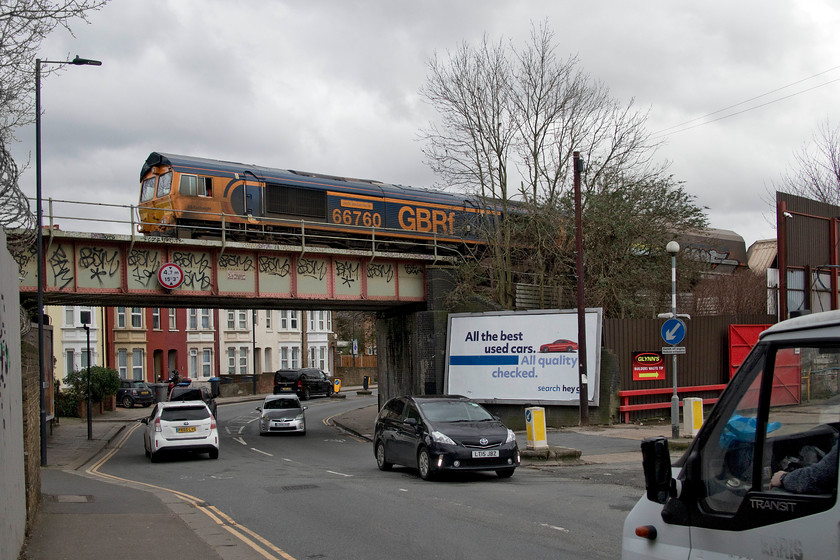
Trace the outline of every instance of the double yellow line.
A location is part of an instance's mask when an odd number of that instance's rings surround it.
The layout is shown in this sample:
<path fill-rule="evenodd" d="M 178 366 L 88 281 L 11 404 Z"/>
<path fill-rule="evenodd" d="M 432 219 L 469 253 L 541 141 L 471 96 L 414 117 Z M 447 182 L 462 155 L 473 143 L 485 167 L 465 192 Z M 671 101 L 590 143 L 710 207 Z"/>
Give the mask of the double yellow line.
<path fill-rule="evenodd" d="M 123 437 L 118 440 L 115 446 L 84 472 L 90 475 L 106 480 L 168 492 L 202 512 L 236 538 L 250 547 L 263 557 L 269 560 L 277 560 L 281 558 L 285 560 L 295 560 L 295 558 L 248 528 L 238 524 L 235 520 L 214 506 L 209 505 L 201 499 L 182 492 L 151 484 L 126 479 L 98 471 L 101 467 L 117 453 L 131 434 L 140 427 L 139 423 L 128 429 Z"/>

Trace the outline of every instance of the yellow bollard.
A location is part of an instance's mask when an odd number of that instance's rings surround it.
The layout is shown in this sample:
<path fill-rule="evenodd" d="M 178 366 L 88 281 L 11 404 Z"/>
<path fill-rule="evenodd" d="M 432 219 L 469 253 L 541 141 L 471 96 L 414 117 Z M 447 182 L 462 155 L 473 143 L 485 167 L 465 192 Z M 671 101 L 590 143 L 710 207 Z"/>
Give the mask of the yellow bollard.
<path fill-rule="evenodd" d="M 545 411 L 543 407 L 531 407 L 526 409 L 526 422 L 527 444 L 527 449 L 544 449 L 548 447 L 546 436 Z"/>
<path fill-rule="evenodd" d="M 335 378 L 333 382 L 334 388 L 334 393 L 339 393 L 341 386 L 341 379 L 340 379 Z"/>

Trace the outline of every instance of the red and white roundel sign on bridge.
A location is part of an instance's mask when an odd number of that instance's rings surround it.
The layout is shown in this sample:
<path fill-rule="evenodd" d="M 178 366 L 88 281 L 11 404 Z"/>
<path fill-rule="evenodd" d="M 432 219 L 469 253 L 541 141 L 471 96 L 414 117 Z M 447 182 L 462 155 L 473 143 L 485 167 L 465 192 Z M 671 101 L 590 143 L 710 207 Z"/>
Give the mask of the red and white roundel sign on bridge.
<path fill-rule="evenodd" d="M 182 268 L 176 264 L 172 263 L 165 263 L 160 267 L 158 274 L 159 283 L 166 289 L 174 289 L 181 285 L 184 279 L 184 274 Z"/>

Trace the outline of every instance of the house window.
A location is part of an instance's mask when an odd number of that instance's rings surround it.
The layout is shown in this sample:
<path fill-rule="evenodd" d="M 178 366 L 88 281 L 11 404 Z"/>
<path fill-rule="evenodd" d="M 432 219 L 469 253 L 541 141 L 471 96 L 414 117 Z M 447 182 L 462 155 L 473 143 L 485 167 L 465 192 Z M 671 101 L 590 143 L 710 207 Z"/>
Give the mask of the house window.
<path fill-rule="evenodd" d="M 134 328 L 142 328 L 142 308 L 133 307 L 135 308 L 131 308 L 131 326 Z"/>
<path fill-rule="evenodd" d="M 265 315 L 265 326 L 267 331 L 270 331 L 272 328 L 272 311 L 270 310 L 266 310 Z"/>
<path fill-rule="evenodd" d="M 228 361 L 228 374 L 232 375 L 236 373 L 236 364 L 235 347 L 228 347 L 227 351 Z"/>
<path fill-rule="evenodd" d="M 202 350 L 202 377 L 207 378 L 211 377 L 212 369 L 211 371 L 212 359 L 212 354 L 211 349 L 207 348 Z"/>
<path fill-rule="evenodd" d="M 228 310 L 227 313 L 227 329 L 232 331 L 235 327 L 235 311 L 233 310 Z"/>
<path fill-rule="evenodd" d="M 132 378 L 136 380 L 144 380 L 144 375 L 143 368 L 144 354 L 142 350 L 138 349 L 134 349 L 132 352 Z"/>
<path fill-rule="evenodd" d="M 189 330 L 198 330 L 197 313 L 197 309 L 191 307 L 188 311 L 188 326 Z"/>
<path fill-rule="evenodd" d="M 117 328 L 126 328 L 126 307 L 117 307 Z"/>
<path fill-rule="evenodd" d="M 69 307 L 65 307 L 65 326 L 75 326 L 75 316 L 74 307 L 67 306 Z"/>
<path fill-rule="evenodd" d="M 284 346 L 280 348 L 280 369 L 289 369 L 289 348 Z"/>
<path fill-rule="evenodd" d="M 299 367 L 300 353 L 300 347 L 291 347 L 291 368 L 295 369 Z"/>
<path fill-rule="evenodd" d="M 152 328 L 155 330 L 161 330 L 160 312 L 160 308 L 152 308 Z"/>
<path fill-rule="evenodd" d="M 323 370 L 327 370 L 326 363 L 326 346 L 320 346 L 318 350 L 319 350 L 319 354 L 318 367 Z"/>
<path fill-rule="evenodd" d="M 318 314 L 318 325 L 319 331 L 325 331 L 326 327 L 325 314 L 327 313 L 324 311 L 319 311 Z"/>
<path fill-rule="evenodd" d="M 86 370 L 88 368 L 89 364 L 89 355 L 87 350 L 82 348 L 81 353 L 81 368 L 82 370 Z"/>
<path fill-rule="evenodd" d="M 298 330 L 298 311 L 280 311 L 280 326 L 281 330 Z"/>
<path fill-rule="evenodd" d="M 198 369 L 198 352 L 196 348 L 191 348 L 189 356 L 188 373 L 189 377 L 193 378 L 197 377 Z"/>
<path fill-rule="evenodd" d="M 127 378 L 127 349 L 119 349 L 118 352 L 117 363 L 118 361 L 118 369 L 119 377 L 123 379 Z"/>
<path fill-rule="evenodd" d="M 248 347 L 244 346 L 239 348 L 239 373 L 244 375 L 248 373 Z"/>
<path fill-rule="evenodd" d="M 238 310 L 238 326 L 239 330 L 247 330 L 247 315 L 245 310 Z"/>
<path fill-rule="evenodd" d="M 177 330 L 177 328 L 176 309 L 170 307 L 169 312 L 169 330 L 172 331 Z"/>
<path fill-rule="evenodd" d="M 201 326 L 202 330 L 207 330 L 211 328 L 210 312 L 210 308 L 201 308 Z"/>
<path fill-rule="evenodd" d="M 65 373 L 67 374 L 71 373 L 75 371 L 75 354 L 74 350 L 67 350 L 65 356 Z"/>

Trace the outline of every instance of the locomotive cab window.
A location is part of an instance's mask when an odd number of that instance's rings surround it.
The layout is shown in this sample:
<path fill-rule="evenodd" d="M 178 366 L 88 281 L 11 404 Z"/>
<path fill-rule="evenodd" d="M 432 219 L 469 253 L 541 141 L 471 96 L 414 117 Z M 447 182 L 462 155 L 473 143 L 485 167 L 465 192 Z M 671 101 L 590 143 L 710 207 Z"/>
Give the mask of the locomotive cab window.
<path fill-rule="evenodd" d="M 166 196 L 170 194 L 172 182 L 172 173 L 171 171 L 160 176 L 158 182 L 157 196 L 160 197 Z"/>
<path fill-rule="evenodd" d="M 155 188 L 156 178 L 157 177 L 153 176 L 146 179 L 142 182 L 141 190 L 141 194 L 140 201 L 143 202 L 150 200 L 155 197 Z"/>
<path fill-rule="evenodd" d="M 179 190 L 180 194 L 190 196 L 212 196 L 212 179 L 209 177 L 204 177 L 193 175 L 188 175 L 182 174 L 180 178 Z"/>

